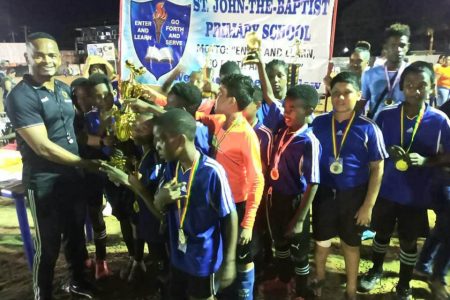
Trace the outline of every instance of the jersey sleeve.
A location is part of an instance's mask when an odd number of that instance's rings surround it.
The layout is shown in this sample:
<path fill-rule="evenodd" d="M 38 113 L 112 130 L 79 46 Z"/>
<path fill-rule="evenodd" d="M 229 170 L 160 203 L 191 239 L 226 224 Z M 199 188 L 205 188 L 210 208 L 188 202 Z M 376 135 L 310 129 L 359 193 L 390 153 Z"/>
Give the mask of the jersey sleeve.
<path fill-rule="evenodd" d="M 450 122 L 449 118 L 445 118 L 443 122 L 442 121 L 441 132 L 441 144 L 442 148 L 445 153 L 450 153 Z"/>
<path fill-rule="evenodd" d="M 269 109 L 264 121 L 265 126 L 267 127 L 274 133 L 277 131 L 280 126 L 280 124 L 283 124 L 284 120 L 284 109 L 281 103 L 279 102 L 273 102 L 269 107 Z"/>
<path fill-rule="evenodd" d="M 388 153 L 387 153 L 382 133 L 379 127 L 375 123 L 371 123 L 368 127 L 367 138 L 367 146 L 369 157 L 369 161 L 374 162 L 372 161 L 377 161 L 382 160 L 388 158 Z"/>
<path fill-rule="evenodd" d="M 42 113 L 42 106 L 40 102 L 39 104 L 40 99 L 24 93 L 20 96 L 18 92 L 14 93 L 10 93 L 7 98 L 7 114 L 13 125 L 16 130 L 29 127 L 36 125 L 44 124 Z"/>
<path fill-rule="evenodd" d="M 264 177 L 262 171 L 259 143 L 255 133 L 251 130 L 246 135 L 241 149 L 245 149 L 243 152 L 243 167 L 245 168 L 248 182 L 248 194 L 244 218 L 241 224 L 243 228 L 251 229 L 253 227 L 257 211 L 261 200 L 264 187 Z"/>
<path fill-rule="evenodd" d="M 231 213 L 231 212 L 235 210 L 235 205 L 232 194 L 231 190 L 225 171 L 222 166 L 218 164 L 211 165 L 213 172 L 210 178 L 210 192 L 212 197 L 211 202 L 212 207 L 217 211 L 219 217 L 224 217 Z"/>
<path fill-rule="evenodd" d="M 320 177 L 319 164 L 321 153 L 321 148 L 320 143 L 311 131 L 308 135 L 309 139 L 307 141 L 305 145 L 305 151 L 303 155 L 303 160 L 301 172 L 304 176 L 308 184 L 315 183 L 320 184 Z"/>

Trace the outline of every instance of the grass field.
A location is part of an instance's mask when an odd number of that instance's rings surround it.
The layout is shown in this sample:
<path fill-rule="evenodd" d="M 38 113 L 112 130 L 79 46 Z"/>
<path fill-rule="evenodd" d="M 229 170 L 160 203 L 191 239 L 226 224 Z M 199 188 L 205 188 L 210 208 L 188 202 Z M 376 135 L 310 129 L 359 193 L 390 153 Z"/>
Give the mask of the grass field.
<path fill-rule="evenodd" d="M 14 206 L 11 200 L 0 198 L 0 300 L 32 299 L 31 274 L 26 263 L 24 254 Z M 119 279 L 119 270 L 127 258 L 125 245 L 121 240 L 119 223 L 112 217 L 106 217 L 108 236 L 108 260 L 114 272 L 114 276 L 96 284 L 99 290 L 97 299 L 122 299 L 126 300 L 151 299 L 151 295 L 155 292 L 155 286 L 154 273 L 150 272 L 144 282 L 139 285 L 129 285 Z M 328 275 L 322 299 L 341 299 L 344 286 L 344 261 L 339 252 L 338 244 L 336 240 L 333 244 L 333 250 L 327 265 Z M 397 282 L 398 271 L 399 267 L 398 262 L 398 240 L 393 239 L 385 264 L 386 276 L 381 283 L 371 294 L 361 295 L 359 299 L 392 299 L 391 291 Z M 54 283 L 55 299 L 73 299 L 59 290 L 59 286 L 63 283 L 66 277 L 63 255 L 61 255 L 57 264 Z M 431 299 L 430 291 L 426 282 L 418 280 L 413 280 L 412 285 L 415 299 Z M 363 243 L 361 253 L 362 259 L 360 265 L 360 272 L 366 271 L 370 266 L 369 260 L 371 240 Z M 88 249 L 91 254 L 95 251 L 93 245 L 89 244 Z M 264 299 L 277 300 L 272 296 Z M 30 227 L 32 225 L 32 220 L 29 214 Z M 265 298 L 261 296 L 258 296 L 260 300 Z"/>

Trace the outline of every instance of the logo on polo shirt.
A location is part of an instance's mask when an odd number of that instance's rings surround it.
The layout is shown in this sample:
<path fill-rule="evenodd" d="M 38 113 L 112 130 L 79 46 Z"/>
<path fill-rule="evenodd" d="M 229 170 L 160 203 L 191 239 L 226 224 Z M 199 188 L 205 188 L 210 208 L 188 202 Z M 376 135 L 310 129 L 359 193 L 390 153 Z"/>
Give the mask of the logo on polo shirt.
<path fill-rule="evenodd" d="M 335 134 L 337 135 L 341 135 L 342 137 L 343 133 L 342 130 L 340 130 Z"/>
<path fill-rule="evenodd" d="M 49 99 L 46 95 L 44 98 L 41 98 L 41 102 L 43 103 L 49 101 Z"/>
<path fill-rule="evenodd" d="M 67 92 L 66 91 L 62 91 L 61 93 L 64 98 L 70 98 Z"/>
<path fill-rule="evenodd" d="M 412 133 L 413 132 L 413 128 L 412 127 L 410 128 L 405 132 L 409 133 Z"/>

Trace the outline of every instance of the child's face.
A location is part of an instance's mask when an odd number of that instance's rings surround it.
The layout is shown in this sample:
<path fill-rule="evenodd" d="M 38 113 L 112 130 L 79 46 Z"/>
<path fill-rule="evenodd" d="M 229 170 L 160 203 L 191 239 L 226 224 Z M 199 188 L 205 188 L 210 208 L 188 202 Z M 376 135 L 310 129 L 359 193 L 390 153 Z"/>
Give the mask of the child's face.
<path fill-rule="evenodd" d="M 90 66 L 89 71 L 89 75 L 91 75 L 97 73 L 103 74 L 106 75 L 106 68 L 104 64 L 94 64 Z"/>
<path fill-rule="evenodd" d="M 431 82 L 431 79 L 429 74 L 425 72 L 418 73 L 408 73 L 405 77 L 403 84 L 403 92 L 405 96 L 405 101 L 408 103 L 413 105 L 422 103 L 424 101 L 428 100 L 433 89 L 434 88 Z"/>
<path fill-rule="evenodd" d="M 160 157 L 165 160 L 170 162 L 176 160 L 178 157 L 180 146 L 180 136 L 175 137 L 167 134 L 162 128 L 158 126 L 154 126 L 153 128 L 154 144 L 157 151 Z"/>
<path fill-rule="evenodd" d="M 357 52 L 355 52 L 351 54 L 349 62 L 349 66 L 352 71 L 358 74 L 362 74 L 363 71 L 367 68 L 368 64 L 368 60 L 366 60 Z"/>
<path fill-rule="evenodd" d="M 147 118 L 142 117 L 138 116 L 132 127 L 132 137 L 134 141 L 135 144 L 140 146 L 150 144 L 152 144 L 153 140 L 153 125 L 151 121 Z"/>
<path fill-rule="evenodd" d="M 333 107 L 334 112 L 340 113 L 344 113 L 353 111 L 357 101 L 361 98 L 361 92 L 352 85 L 352 84 L 344 82 L 337 82 L 331 90 L 331 95 Z"/>
<path fill-rule="evenodd" d="M 385 52 L 386 50 L 386 56 L 387 60 L 394 63 L 398 63 L 404 60 L 405 56 L 409 49 L 409 39 L 407 36 L 403 36 L 399 37 L 392 36 L 387 39 L 387 40 L 384 46 Z"/>
<path fill-rule="evenodd" d="M 113 105 L 114 101 L 114 96 L 111 91 L 106 84 L 102 83 L 101 84 L 97 84 L 93 89 L 92 91 L 92 95 L 94 99 L 96 105 L 100 111 L 107 111 L 111 109 Z"/>
<path fill-rule="evenodd" d="M 226 114 L 231 112 L 232 110 L 233 103 L 235 102 L 234 97 L 230 97 L 228 96 L 228 92 L 225 86 L 220 84 L 219 93 L 216 100 L 215 108 L 215 112 L 218 114 Z"/>
<path fill-rule="evenodd" d="M 86 87 L 79 86 L 75 88 L 74 93 L 80 109 L 83 113 L 89 112 L 94 104 L 91 96 L 87 87 Z"/>
<path fill-rule="evenodd" d="M 287 88 L 287 75 L 284 68 L 283 67 L 279 65 L 275 65 L 268 73 L 268 77 L 274 93 L 274 95 L 277 99 L 282 100 L 283 100 L 286 94 Z"/>
<path fill-rule="evenodd" d="M 286 98 L 284 105 L 284 120 L 287 127 L 292 128 L 298 129 L 305 123 L 305 119 L 308 114 L 310 114 L 310 109 L 305 106 L 303 100 L 299 99 Z"/>

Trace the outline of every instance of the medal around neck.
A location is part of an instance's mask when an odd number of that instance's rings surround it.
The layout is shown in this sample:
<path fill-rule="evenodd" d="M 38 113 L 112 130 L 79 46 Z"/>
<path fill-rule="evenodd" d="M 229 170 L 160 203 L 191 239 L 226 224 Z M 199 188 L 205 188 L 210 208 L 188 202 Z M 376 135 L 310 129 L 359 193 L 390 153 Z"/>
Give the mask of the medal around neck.
<path fill-rule="evenodd" d="M 276 180 L 280 179 L 279 178 L 279 173 L 278 169 L 274 168 L 273 168 L 270 173 L 271 179 Z"/>
<path fill-rule="evenodd" d="M 384 102 L 385 104 L 386 105 L 392 105 L 394 103 L 393 99 L 389 98 L 387 100 L 386 98 Z"/>
<path fill-rule="evenodd" d="M 403 159 L 400 159 L 395 162 L 395 168 L 399 171 L 404 172 L 408 170 L 409 166 L 407 161 Z"/>
<path fill-rule="evenodd" d="M 343 173 L 343 165 L 341 161 L 337 160 L 335 160 L 330 166 L 330 172 L 333 174 L 338 175 Z"/>

